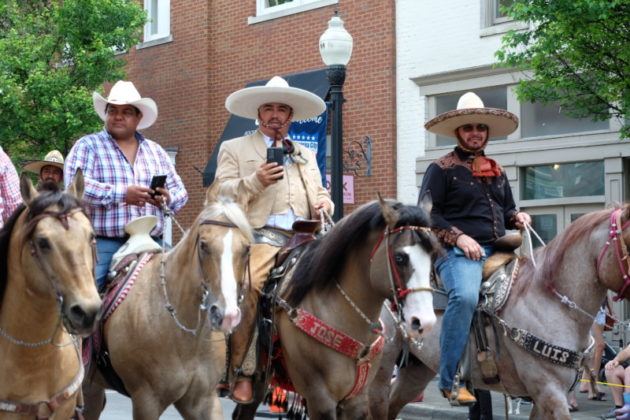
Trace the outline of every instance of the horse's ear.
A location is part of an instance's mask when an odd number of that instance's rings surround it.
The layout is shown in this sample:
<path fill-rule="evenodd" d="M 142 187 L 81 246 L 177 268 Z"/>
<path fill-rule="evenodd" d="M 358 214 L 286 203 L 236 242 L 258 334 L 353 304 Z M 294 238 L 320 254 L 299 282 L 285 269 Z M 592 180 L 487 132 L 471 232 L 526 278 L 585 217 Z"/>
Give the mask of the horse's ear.
<path fill-rule="evenodd" d="M 430 214 L 432 209 L 433 204 L 430 190 L 427 190 L 423 196 L 419 198 L 418 205 L 421 209 Z"/>
<path fill-rule="evenodd" d="M 84 179 L 81 168 L 78 168 L 73 178 L 71 185 L 66 189 L 66 193 L 73 196 L 79 200 L 81 200 L 83 196 L 84 192 Z"/>
<path fill-rule="evenodd" d="M 22 172 L 20 179 L 20 189 L 22 198 L 24 202 L 27 206 L 37 197 L 38 193 L 34 187 L 29 176 L 26 172 Z"/>
<path fill-rule="evenodd" d="M 204 207 L 213 202 L 216 202 L 218 199 L 218 183 L 215 181 L 207 188 L 206 193 L 204 205 Z"/>
<path fill-rule="evenodd" d="M 377 192 L 377 197 L 378 195 L 380 209 L 383 216 L 387 225 L 390 229 L 395 227 L 398 220 L 400 216 L 398 212 L 394 208 L 394 207 L 386 203 L 386 202 L 381 196 L 380 192 Z"/>

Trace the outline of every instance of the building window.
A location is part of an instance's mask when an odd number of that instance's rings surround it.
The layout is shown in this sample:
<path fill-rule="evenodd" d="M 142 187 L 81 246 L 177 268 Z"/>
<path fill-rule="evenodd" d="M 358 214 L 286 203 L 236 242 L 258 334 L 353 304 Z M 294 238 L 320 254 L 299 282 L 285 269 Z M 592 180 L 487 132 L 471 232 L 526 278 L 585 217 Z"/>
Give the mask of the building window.
<path fill-rule="evenodd" d="M 482 100 L 486 107 L 494 108 L 507 109 L 507 89 L 504 85 L 503 87 L 495 87 L 475 90 L 475 92 Z M 439 115 L 446 112 L 456 109 L 458 100 L 464 92 L 460 92 L 456 93 L 438 96 L 435 99 L 436 112 L 435 115 Z M 436 146 L 450 146 L 454 145 L 454 139 L 436 135 Z M 505 140 L 506 136 L 501 138 L 493 139 L 490 141 Z"/>
<path fill-rule="evenodd" d="M 144 30 L 144 42 L 152 41 L 169 37 L 171 35 L 170 28 L 170 0 L 144 0 L 144 7 L 147 12 L 148 21 L 145 25 Z"/>
<path fill-rule="evenodd" d="M 502 8 L 511 6 L 513 4 L 513 0 L 492 0 L 492 4 L 493 10 L 492 9 L 493 19 L 493 24 L 498 24 L 510 21 L 511 20 L 506 13 L 502 11 Z"/>
<path fill-rule="evenodd" d="M 609 130 L 609 121 L 599 121 L 595 122 L 589 119 L 577 119 L 564 115 L 560 107 L 556 105 L 550 105 L 544 106 L 539 103 L 521 103 L 521 137 L 525 138 L 576 133 L 581 133 L 589 131 Z"/>
<path fill-rule="evenodd" d="M 522 174 L 521 199 L 528 200 L 593 196 L 605 196 L 605 178 L 604 161 L 592 161 L 530 166 L 521 168 Z"/>
<path fill-rule="evenodd" d="M 502 11 L 502 7 L 508 7 L 513 4 L 514 0 L 481 0 L 481 28 L 491 28 L 498 25 L 503 26 L 507 23 L 514 24 L 511 18 L 508 17 L 506 13 Z M 489 35 L 482 30 L 481 35 Z"/>
<path fill-rule="evenodd" d="M 279 17 L 285 16 L 305 11 L 338 3 L 338 0 L 257 0 L 256 17 L 251 17 L 247 20 L 250 24 Z"/>

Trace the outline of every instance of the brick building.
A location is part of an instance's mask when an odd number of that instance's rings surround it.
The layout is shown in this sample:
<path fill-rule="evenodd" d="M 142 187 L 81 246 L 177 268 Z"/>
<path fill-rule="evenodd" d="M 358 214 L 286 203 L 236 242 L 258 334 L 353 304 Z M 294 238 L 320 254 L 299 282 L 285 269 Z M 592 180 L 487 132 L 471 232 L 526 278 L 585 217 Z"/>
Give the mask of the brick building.
<path fill-rule="evenodd" d="M 143 0 L 152 20 L 145 28 L 144 41 L 126 55 L 128 76 L 135 83 L 142 95 L 154 98 L 159 106 L 159 121 L 144 133 L 176 153 L 176 166 L 190 194 L 190 200 L 179 218 L 187 227 L 201 209 L 204 197 L 201 174 L 230 117 L 224 106 L 225 97 L 250 82 L 268 79 L 275 75 L 288 75 L 326 68 L 319 55 L 318 42 L 336 8 L 354 40 L 353 55 L 348 65 L 344 93 L 344 137 L 346 144 L 366 136 L 371 136 L 373 160 L 371 177 L 354 177 L 355 204 L 346 204 L 345 213 L 349 212 L 358 205 L 375 198 L 377 190 L 385 197 L 396 197 L 395 30 L 394 0 L 253 0 L 241 1 L 215 0 L 203 2 L 178 2 L 167 0 Z"/>

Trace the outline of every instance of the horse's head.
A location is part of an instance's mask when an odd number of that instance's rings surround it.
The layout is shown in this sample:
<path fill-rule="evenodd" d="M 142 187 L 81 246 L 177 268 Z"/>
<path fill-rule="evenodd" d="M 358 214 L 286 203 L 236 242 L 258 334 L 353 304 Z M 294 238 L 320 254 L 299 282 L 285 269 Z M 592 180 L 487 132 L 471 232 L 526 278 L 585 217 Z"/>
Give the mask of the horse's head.
<path fill-rule="evenodd" d="M 618 293 L 616 299 L 623 298 L 628 299 L 630 296 L 630 204 L 625 206 L 614 210 L 610 214 L 606 228 L 608 238 L 600 253 L 597 263 L 597 277 L 602 284 L 609 289 Z"/>
<path fill-rule="evenodd" d="M 56 299 L 59 311 L 67 330 L 74 334 L 89 334 L 98 320 L 102 303 L 95 284 L 94 272 L 95 260 L 95 235 L 90 221 L 80 204 L 83 191 L 83 177 L 80 169 L 68 190 L 64 193 L 54 184 L 44 185 L 40 191 L 36 191 L 27 175 L 22 175 L 20 184 L 22 196 L 26 207 L 20 218 L 21 236 L 22 250 L 19 255 L 20 261 L 10 262 L 21 264 L 21 270 L 27 282 L 28 292 L 36 296 L 51 296 Z"/>
<path fill-rule="evenodd" d="M 432 289 L 430 280 L 434 255 L 441 250 L 439 243 L 430 229 L 430 214 L 432 203 L 430 196 L 425 196 L 419 207 L 387 202 L 379 197 L 379 203 L 386 226 L 372 251 L 371 278 L 381 282 L 381 288 L 387 287 L 387 295 L 395 303 L 409 334 L 415 338 L 429 332 L 436 320 L 433 305 Z M 385 283 L 382 279 L 388 279 Z"/>
<path fill-rule="evenodd" d="M 242 283 L 245 279 L 246 267 L 248 259 L 249 245 L 253 239 L 252 230 L 243 211 L 237 204 L 222 198 L 217 198 L 217 200 L 209 203 L 200 216 L 198 234 L 198 253 L 210 294 L 207 310 L 213 327 L 226 332 L 236 327 L 240 321 L 241 315 L 238 305 L 239 290 L 243 290 Z"/>

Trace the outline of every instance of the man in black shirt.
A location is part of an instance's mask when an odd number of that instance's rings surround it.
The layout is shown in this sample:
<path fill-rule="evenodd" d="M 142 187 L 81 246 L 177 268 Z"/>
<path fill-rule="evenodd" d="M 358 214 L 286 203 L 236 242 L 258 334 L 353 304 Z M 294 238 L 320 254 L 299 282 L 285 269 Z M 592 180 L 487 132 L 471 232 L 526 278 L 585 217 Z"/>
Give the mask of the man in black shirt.
<path fill-rule="evenodd" d="M 426 129 L 437 134 L 456 139 L 458 144 L 453 151 L 438 159 L 429 166 L 422 182 L 420 197 L 429 192 L 433 201 L 432 215 L 433 229 L 445 248 L 447 254 L 438 258 L 435 265 L 448 295 L 448 303 L 443 319 L 440 338 L 440 391 L 454 405 L 471 405 L 477 400 L 462 386 L 453 383 L 457 368 L 467 341 L 474 311 L 477 304 L 484 260 L 494 251 L 494 242 L 505 234 L 506 229 L 523 228 L 525 223 L 531 223 L 531 217 L 526 213 L 517 211 L 507 177 L 503 168 L 493 160 L 486 157 L 484 151 L 489 139 L 507 136 L 518 127 L 518 117 L 505 110 L 485 107 L 480 97 L 469 91 L 459 99 L 457 109 L 437 116 L 425 124 Z"/>

